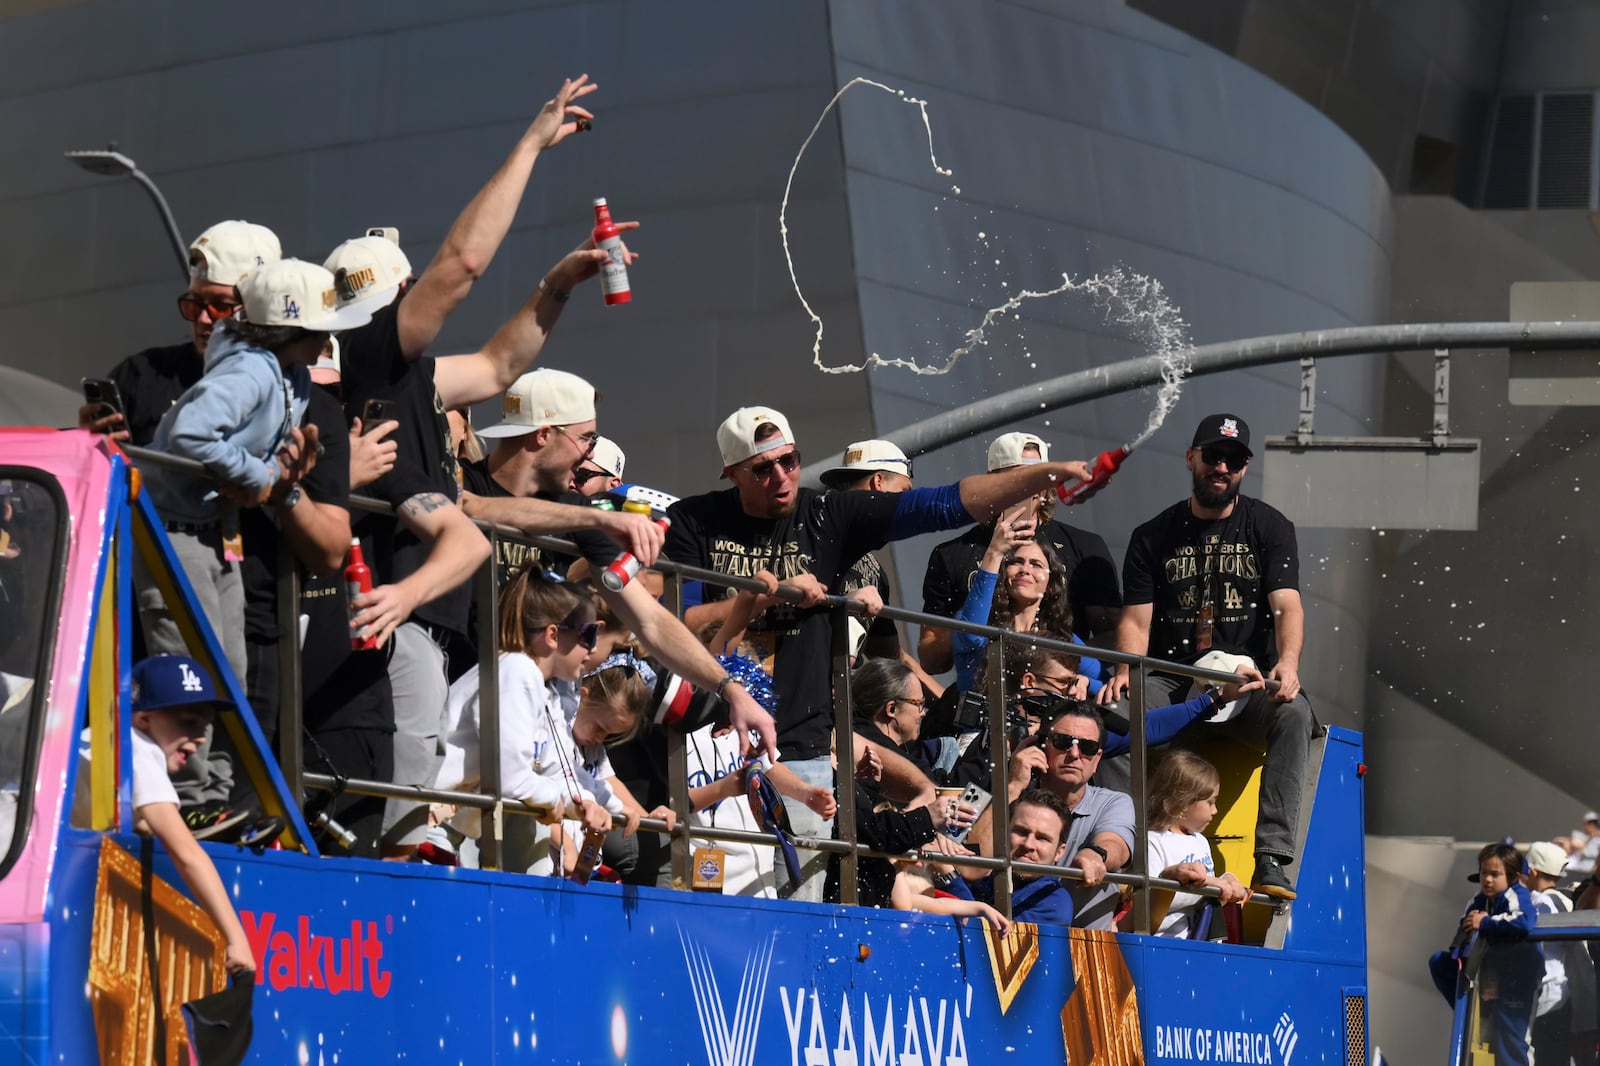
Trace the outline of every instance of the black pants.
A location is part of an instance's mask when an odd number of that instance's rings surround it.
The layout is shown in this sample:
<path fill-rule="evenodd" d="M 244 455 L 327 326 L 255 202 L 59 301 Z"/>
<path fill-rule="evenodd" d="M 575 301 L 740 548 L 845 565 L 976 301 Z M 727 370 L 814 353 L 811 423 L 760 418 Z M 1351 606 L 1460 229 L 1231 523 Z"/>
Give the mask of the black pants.
<path fill-rule="evenodd" d="M 304 764 L 307 771 L 351 778 L 388 781 L 393 779 L 393 749 L 391 733 L 378 728 L 329 729 L 307 736 Z M 319 835 L 319 845 L 325 854 L 377 858 L 385 804 L 385 799 L 346 793 L 329 793 L 318 790 L 310 795 L 306 808 L 307 822 L 313 822 L 323 812 L 356 836 L 354 847 L 344 849 L 326 834 Z"/>

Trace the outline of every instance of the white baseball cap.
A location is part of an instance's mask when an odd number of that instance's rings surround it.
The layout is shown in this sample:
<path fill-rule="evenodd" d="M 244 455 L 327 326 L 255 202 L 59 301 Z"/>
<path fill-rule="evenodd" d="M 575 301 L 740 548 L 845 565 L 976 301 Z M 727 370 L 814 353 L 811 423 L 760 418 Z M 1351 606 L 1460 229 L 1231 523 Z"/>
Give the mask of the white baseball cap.
<path fill-rule="evenodd" d="M 540 369 L 522 375 L 505 394 L 503 401 L 503 417 L 499 423 L 476 431 L 479 436 L 493 439 L 524 435 L 544 426 L 565 426 L 595 420 L 597 393 L 592 385 L 577 375 L 553 369 Z"/>
<path fill-rule="evenodd" d="M 322 332 L 334 332 L 364 325 L 371 317 L 370 310 L 341 302 L 332 274 L 321 266 L 296 259 L 282 259 L 254 270 L 239 283 L 244 321 L 260 326 L 291 326 Z"/>
<path fill-rule="evenodd" d="M 238 286 L 244 277 L 257 268 L 283 259 L 280 242 L 276 235 L 266 227 L 240 220 L 227 220 L 211 226 L 191 243 L 188 252 L 191 278 L 223 285 Z"/>
<path fill-rule="evenodd" d="M 625 466 L 625 455 L 618 445 L 609 438 L 600 435 L 588 460 L 612 476 L 622 478 Z"/>
<path fill-rule="evenodd" d="M 987 472 L 993 472 L 1021 465 L 1028 465 L 1048 461 L 1048 444 L 1036 435 L 1025 432 L 1011 432 L 996 438 L 990 445 L 987 455 Z M 1024 450 L 1029 447 L 1036 448 L 1039 453 L 1037 458 L 1025 455 Z"/>
<path fill-rule="evenodd" d="M 793 434 L 785 417 L 774 409 L 763 407 L 745 407 L 737 410 L 717 428 L 717 442 L 725 470 L 753 456 L 781 447 L 794 444 Z M 758 427 L 769 423 L 777 427 L 780 432 L 759 442 L 754 438 Z"/>
<path fill-rule="evenodd" d="M 384 306 L 393 301 L 401 286 L 412 274 L 411 264 L 397 243 L 398 231 L 386 230 L 380 235 L 371 234 L 346 241 L 334 249 L 322 265 L 335 275 L 341 298 L 347 303 L 370 300 L 374 306 Z"/>
<path fill-rule="evenodd" d="M 1199 668 L 1239 674 L 1243 669 L 1255 669 L 1254 660 L 1247 656 L 1230 654 L 1219 650 L 1212 650 L 1200 657 L 1194 665 Z M 1238 698 L 1223 706 L 1208 720 L 1214 724 L 1228 721 L 1238 713 L 1248 701 L 1249 696 Z M 1196 695 L 1200 694 L 1210 682 L 1204 682 L 1196 679 L 1194 683 L 1194 691 Z"/>
<path fill-rule="evenodd" d="M 1568 863 L 1568 854 L 1562 847 L 1551 842 L 1537 842 L 1530 845 L 1526 854 L 1526 860 L 1530 869 L 1539 873 L 1558 878 L 1563 874 Z"/>
<path fill-rule="evenodd" d="M 839 487 L 868 474 L 885 471 L 911 477 L 912 463 L 900 448 L 886 440 L 874 439 L 849 444 L 845 450 L 842 465 L 825 471 L 820 477 L 821 482 L 827 487 Z"/>

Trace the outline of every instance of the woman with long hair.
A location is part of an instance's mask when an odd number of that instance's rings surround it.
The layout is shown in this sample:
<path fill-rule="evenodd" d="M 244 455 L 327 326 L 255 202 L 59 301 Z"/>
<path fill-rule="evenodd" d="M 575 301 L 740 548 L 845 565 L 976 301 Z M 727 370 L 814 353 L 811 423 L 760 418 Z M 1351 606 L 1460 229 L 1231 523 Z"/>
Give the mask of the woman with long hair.
<path fill-rule="evenodd" d="M 1051 547 L 1022 532 L 1032 527 L 1030 516 L 1033 500 L 1027 500 L 1005 511 L 995 523 L 994 532 L 973 577 L 967 598 L 956 617 L 960 620 L 1082 644 L 1072 631 L 1072 618 L 1067 591 L 1068 571 Z M 988 637 L 956 631 L 954 641 L 958 688 L 970 691 L 981 679 Z M 1098 692 L 1099 661 L 1083 657 L 1078 672 L 1089 679 L 1089 693 Z"/>

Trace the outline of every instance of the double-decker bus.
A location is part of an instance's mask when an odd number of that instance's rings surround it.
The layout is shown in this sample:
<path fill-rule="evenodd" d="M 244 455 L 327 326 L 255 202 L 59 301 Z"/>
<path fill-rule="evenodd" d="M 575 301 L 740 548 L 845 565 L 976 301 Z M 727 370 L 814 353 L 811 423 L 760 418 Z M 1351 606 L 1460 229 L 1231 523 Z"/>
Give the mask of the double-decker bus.
<path fill-rule="evenodd" d="M 307 775 L 274 759 L 181 572 L 133 465 L 115 445 L 81 431 L 3 430 L 0 437 L 0 941 L 0 1061 L 40 1064 L 179 1062 L 186 1041 L 178 1005 L 223 987 L 222 938 L 185 893 L 164 850 L 133 832 L 129 767 L 132 565 L 140 557 L 167 593 L 193 651 L 239 707 L 219 716 L 267 812 L 284 820 L 278 846 L 259 851 L 205 842 L 246 928 L 256 961 L 250 1062 L 315 1064 L 516 1062 L 955 1066 L 989 1062 L 1359 1064 L 1367 1060 L 1362 738 L 1333 726 L 1314 741 L 1302 806 L 1296 901 L 1286 905 L 1257 897 L 1202 939 L 1155 938 L 1148 929 L 1175 885 L 1131 871 L 1118 875 L 1133 903 L 1117 932 L 1015 922 L 1003 937 L 981 921 L 836 904 L 813 904 L 323 855 L 301 814 Z M 1247 753 L 1218 750 L 1223 812 L 1211 829 L 1221 866 L 1248 873 L 1260 767 Z M 1140 715 L 1135 714 L 1135 799 L 1142 782 Z M 87 789 L 87 818 L 74 825 L 74 798 Z M 689 838 L 718 833 L 679 825 L 679 854 Z M 855 860 L 847 825 L 835 849 Z M 494 795 L 468 800 L 509 813 Z"/>

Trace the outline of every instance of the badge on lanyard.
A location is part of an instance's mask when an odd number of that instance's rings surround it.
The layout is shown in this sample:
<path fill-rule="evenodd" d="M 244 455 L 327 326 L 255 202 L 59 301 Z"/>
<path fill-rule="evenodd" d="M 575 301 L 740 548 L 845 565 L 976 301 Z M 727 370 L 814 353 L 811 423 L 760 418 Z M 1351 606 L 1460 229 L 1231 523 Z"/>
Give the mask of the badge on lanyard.
<path fill-rule="evenodd" d="M 701 847 L 694 850 L 692 860 L 692 879 L 691 886 L 692 890 L 722 893 L 724 885 L 726 860 L 726 853 L 723 849 L 712 847 Z"/>

